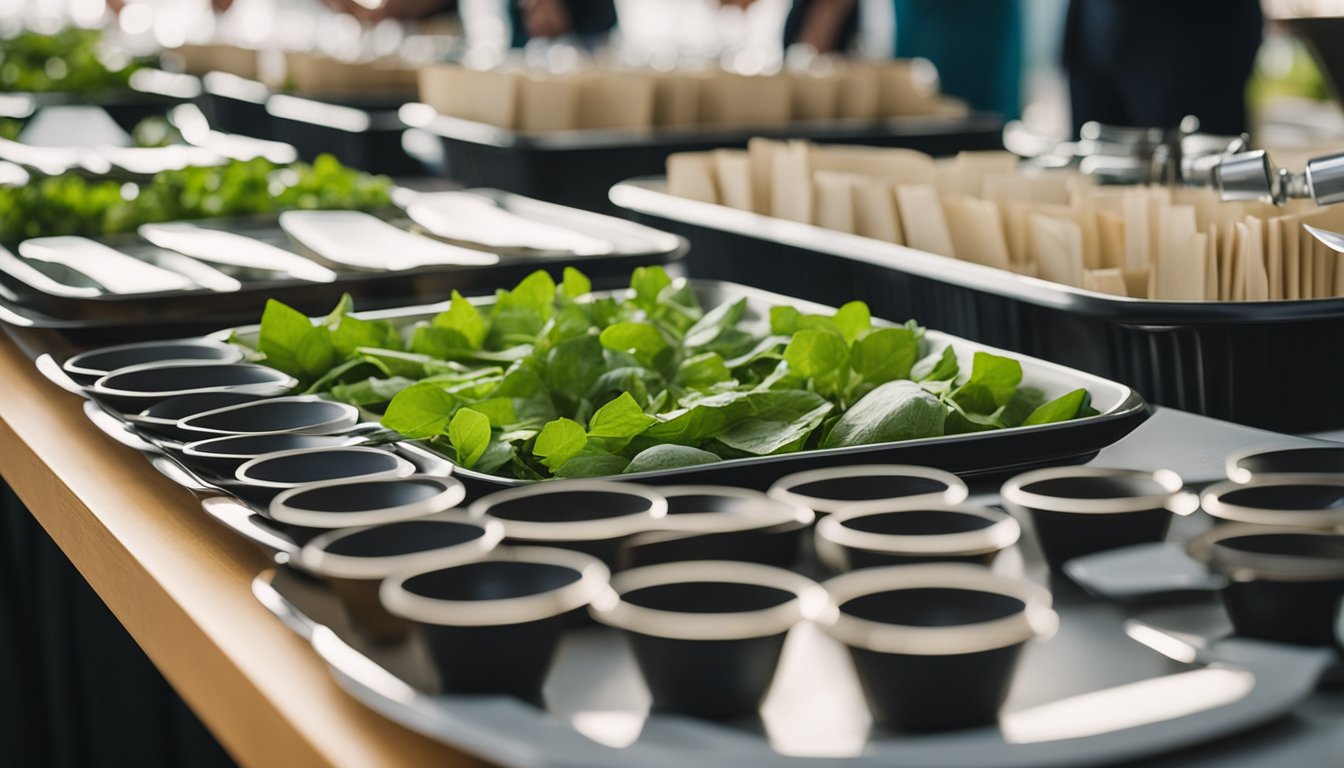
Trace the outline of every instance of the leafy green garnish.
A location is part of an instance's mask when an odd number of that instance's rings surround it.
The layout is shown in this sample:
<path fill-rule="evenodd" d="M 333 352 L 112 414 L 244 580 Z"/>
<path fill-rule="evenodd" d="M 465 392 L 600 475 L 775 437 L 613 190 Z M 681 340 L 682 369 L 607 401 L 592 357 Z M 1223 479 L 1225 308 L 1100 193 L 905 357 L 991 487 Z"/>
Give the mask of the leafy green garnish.
<path fill-rule="evenodd" d="M 266 307 L 258 345 L 264 362 L 297 376 L 312 392 L 383 411 L 382 424 L 408 438 L 427 439 L 465 468 L 527 480 L 605 476 L 692 466 L 729 459 L 906 440 L 1063 421 L 1093 414 L 1085 389 L 1048 401 L 1040 390 L 1021 385 L 1022 365 L 1007 357 L 977 351 L 965 374 L 951 345 L 931 351 L 923 329 L 915 325 L 874 327 L 867 306 L 853 301 L 832 314 L 808 314 L 789 306 L 771 308 L 768 331 L 741 300 L 705 310 L 685 282 L 672 279 L 659 267 L 637 269 L 625 298 L 592 297 L 589 279 L 568 267 L 559 285 L 545 272 L 536 272 L 483 308 L 454 293 L 442 314 L 408 327 L 352 316 L 348 297 L 318 323 L 274 301 Z"/>

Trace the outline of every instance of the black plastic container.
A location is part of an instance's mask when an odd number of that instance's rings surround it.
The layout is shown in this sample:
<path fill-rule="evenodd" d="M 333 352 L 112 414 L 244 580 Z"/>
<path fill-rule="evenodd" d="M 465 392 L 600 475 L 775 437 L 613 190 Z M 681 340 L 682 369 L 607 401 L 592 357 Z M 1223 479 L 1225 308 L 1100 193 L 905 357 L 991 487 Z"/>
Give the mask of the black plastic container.
<path fill-rule="evenodd" d="M 896 503 L 886 504 L 861 504 L 842 509 L 820 521 L 816 529 L 816 550 L 822 563 L 835 571 L 930 562 L 963 562 L 989 565 L 1000 552 L 1016 543 L 1020 535 L 1020 525 L 1009 514 L 992 508 L 966 503 L 939 507 Z"/>
<path fill-rule="evenodd" d="M 864 569 L 837 576 L 824 583 L 833 605 L 822 622 L 827 632 L 849 648 L 874 721 L 893 731 L 922 732 L 969 728 L 994 722 L 1007 696 L 1022 647 L 1028 640 L 1052 634 L 1058 623 L 1048 591 L 1034 584 L 998 576 L 981 566 L 941 563 Z"/>
<path fill-rule="evenodd" d="M 300 550 L 292 564 L 324 579 L 339 598 L 354 628 L 376 642 L 389 642 L 403 639 L 410 628 L 406 621 L 387 612 L 379 600 L 378 591 L 383 580 L 399 572 L 444 568 L 482 558 L 491 552 L 503 537 L 502 527 L 496 522 L 472 520 L 462 510 L 453 510 L 424 518 L 363 528 L 334 531 L 317 536 Z"/>
<path fill-rule="evenodd" d="M 1207 487 L 1201 495 L 1201 507 L 1219 522 L 1235 522 L 1284 527 L 1323 528 L 1344 525 L 1344 475 L 1307 475 L 1285 476 L 1262 476 L 1245 483 L 1223 482 Z"/>
<path fill-rule="evenodd" d="M 638 221 L 686 237 L 692 244 L 687 270 L 698 277 L 740 282 L 834 306 L 853 299 L 867 302 L 875 316 L 917 319 L 927 326 L 998 347 L 1049 360 L 1127 384 L 1153 403 L 1280 432 L 1305 433 L 1344 427 L 1344 409 L 1338 408 L 1338 381 L 1344 377 L 1344 357 L 1321 353 L 1320 340 L 1344 337 L 1344 298 L 1265 302 L 1179 302 L 1130 299 L 1073 288 L 880 241 L 669 196 L 661 181 L 638 179 L 612 189 L 612 199 Z"/>
<path fill-rule="evenodd" d="M 623 543 L 618 564 L 624 568 L 690 560 L 738 560 L 782 567 L 792 566 L 799 560 L 802 537 L 814 519 L 814 513 L 806 508 L 777 501 L 758 491 L 727 486 L 662 486 L 657 490 L 668 502 L 668 515 L 656 524 L 660 530 L 634 534 Z"/>
<path fill-rule="evenodd" d="M 272 397 L 266 400 L 221 408 L 182 419 L 178 426 L 182 431 L 196 435 L 203 439 L 213 436 L 244 434 L 251 435 L 263 435 L 287 433 L 310 434 L 337 434 L 353 428 L 359 421 L 359 410 L 348 404 L 324 400 L 314 396 Z"/>
<path fill-rule="evenodd" d="M 1061 467 L 1032 471 L 1013 477 L 1001 487 L 1001 495 L 1005 504 L 1030 515 L 1046 560 L 1052 570 L 1058 571 L 1067 560 L 1105 550 L 1164 540 L 1174 514 L 1188 515 L 1197 508 L 1194 498 L 1181 492 L 1182 482 L 1179 476 L 1167 470 L 1150 472 L 1092 467 Z"/>
<path fill-rule="evenodd" d="M 346 165 L 372 173 L 399 176 L 423 175 L 423 165 L 405 152 L 402 141 L 406 128 L 398 116 L 398 107 L 415 97 L 412 92 L 401 96 L 381 94 L 373 97 L 335 97 L 276 94 L 267 99 L 264 109 L 268 116 L 273 139 L 295 146 L 304 161 L 311 161 L 321 154 L 331 154 Z"/>
<path fill-rule="evenodd" d="M 825 595 L 815 583 L 788 570 L 754 563 L 706 560 L 648 566 L 623 572 L 611 580 L 617 599 L 597 603 L 589 610 L 598 621 L 624 630 L 652 695 L 654 708 L 699 717 L 722 719 L 748 717 L 757 712 L 772 683 L 787 633 L 794 625 L 817 614 L 825 603 Z"/>
<path fill-rule="evenodd" d="M 181 450 L 181 459 L 194 467 L 203 469 L 222 477 L 233 477 L 238 466 L 258 456 L 278 452 L 305 449 L 339 447 L 357 442 L 362 438 L 346 435 L 312 435 L 297 433 L 277 433 L 273 434 L 252 434 L 226 435 L 188 443 Z"/>
<path fill-rule="evenodd" d="M 893 464 L 874 464 L 834 467 L 802 471 L 782 477 L 769 488 L 768 495 L 778 500 L 812 509 L 820 516 L 833 513 L 848 505 L 871 502 L 890 503 L 898 500 L 907 503 L 940 505 L 961 503 L 967 498 L 969 491 L 964 481 L 949 472 L 929 467 Z"/>
<path fill-rule="evenodd" d="M 224 485 L 227 489 L 251 502 L 265 505 L 282 491 L 303 486 L 337 480 L 370 480 L 404 478 L 416 473 L 415 465 L 390 450 L 365 446 L 345 446 L 302 449 L 262 455 L 244 462 L 235 471 L 235 482 Z"/>
<path fill-rule="evenodd" d="M 465 496 L 463 485 L 455 479 L 424 475 L 413 475 L 401 478 L 340 480 L 306 485 L 281 491 L 271 500 L 264 513 L 267 518 L 285 531 L 296 543 L 303 545 L 321 533 L 336 529 L 381 525 L 421 518 L 449 510 L 461 503 Z"/>
<path fill-rule="evenodd" d="M 82 385 L 89 385 L 98 379 L 114 371 L 133 366 L 155 363 L 194 361 L 210 361 L 222 363 L 239 362 L 243 356 L 241 347 L 201 338 L 187 339 L 126 344 L 92 350 L 72 356 L 62 364 L 62 368 L 73 380 Z"/>
<path fill-rule="evenodd" d="M 1338 641 L 1336 630 L 1340 612 L 1344 607 L 1344 533 L 1235 524 L 1220 526 L 1190 541 L 1189 554 L 1229 578 L 1220 595 L 1237 635 L 1300 645 L 1331 645 Z"/>
<path fill-rule="evenodd" d="M 538 483 L 496 492 L 475 501 L 469 508 L 473 517 L 499 520 L 503 525 L 507 544 L 556 547 L 583 552 L 598 558 L 610 567 L 617 563 L 624 538 L 637 533 L 654 529 L 667 514 L 668 502 L 655 489 L 630 483 L 595 480 L 563 480 Z"/>
<path fill-rule="evenodd" d="M 194 439 L 199 436 L 182 430 L 177 426 L 180 420 L 196 414 L 228 406 L 251 402 L 263 399 L 262 395 L 234 392 L 215 392 L 184 395 L 161 401 L 136 414 L 124 414 L 125 419 L 139 430 L 161 438 L 178 441 Z"/>
<path fill-rule="evenodd" d="M 391 613 L 418 626 L 439 677 L 441 693 L 507 694 L 540 704 L 541 687 L 550 668 L 562 631 L 573 624 L 573 616 L 609 590 L 609 571 L 599 560 L 576 551 L 541 547 L 503 547 L 480 560 L 445 568 L 399 574 L 384 581 L 379 593 L 382 604 Z"/>
<path fill-rule="evenodd" d="M 241 363 L 192 362 L 188 363 L 150 363 L 123 368 L 98 379 L 85 389 L 90 398 L 118 412 L 139 412 L 162 401 L 183 395 L 225 392 L 270 396 L 285 394 L 298 385 L 297 380 L 275 369 L 253 364 Z"/>
<path fill-rule="evenodd" d="M 943 156 L 965 150 L 1002 149 L 1002 122 L 997 116 L 982 114 L 953 118 L 922 117 L 892 118 L 880 121 L 825 121 L 762 129 L 581 130 L 544 133 L 525 133 L 439 115 L 425 104 L 407 104 L 400 110 L 401 119 L 409 126 L 428 131 L 440 137 L 444 151 L 443 174 L 468 186 L 487 185 L 546 200 L 595 211 L 614 210 L 607 193 L 614 184 L 634 176 L 664 173 L 666 158 L 673 153 L 745 146 L 751 137 L 794 138 L 823 143 L 903 147 Z"/>

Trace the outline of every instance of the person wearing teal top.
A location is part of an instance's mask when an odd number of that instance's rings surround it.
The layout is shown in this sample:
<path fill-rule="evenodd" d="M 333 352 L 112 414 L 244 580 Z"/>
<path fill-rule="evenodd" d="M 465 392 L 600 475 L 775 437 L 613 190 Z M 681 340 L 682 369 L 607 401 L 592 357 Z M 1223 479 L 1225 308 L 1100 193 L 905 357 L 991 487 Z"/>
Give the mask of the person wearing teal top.
<path fill-rule="evenodd" d="M 903 58 L 925 57 L 937 66 L 943 93 L 966 100 L 973 109 L 996 112 L 1006 120 L 1021 116 L 1024 20 L 1021 0 L 893 0 L 896 37 L 894 55 Z M 794 0 L 784 31 L 784 46 L 806 42 L 822 52 L 846 50 L 851 44 L 862 21 L 856 0 Z"/>

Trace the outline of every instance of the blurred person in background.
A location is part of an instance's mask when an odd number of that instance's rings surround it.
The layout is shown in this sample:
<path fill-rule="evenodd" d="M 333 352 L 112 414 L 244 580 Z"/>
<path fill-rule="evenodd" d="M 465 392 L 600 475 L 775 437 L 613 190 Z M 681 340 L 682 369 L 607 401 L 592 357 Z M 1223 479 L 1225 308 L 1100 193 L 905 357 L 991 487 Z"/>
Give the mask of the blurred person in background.
<path fill-rule="evenodd" d="M 521 49 L 530 39 L 550 39 L 573 35 L 581 43 L 591 46 L 597 44 L 615 27 L 617 20 L 614 0 L 503 0 L 511 26 L 510 46 Z M 456 10 L 458 0 L 385 0 L 372 8 L 357 0 L 322 0 L 323 4 L 335 11 L 352 15 L 368 23 L 375 23 L 384 19 L 413 19 Z M 233 0 L 214 0 L 219 3 Z"/>
<path fill-rule="evenodd" d="M 892 0 L 895 23 L 895 57 L 929 59 L 937 68 L 942 92 L 965 100 L 973 109 L 998 113 L 1006 119 L 1019 117 L 1022 106 L 1023 40 L 1023 8 L 1020 0 Z M 784 31 L 784 45 L 807 44 L 821 53 L 842 52 L 852 47 L 863 21 L 857 0 L 793 0 Z M 747 6 L 754 0 L 725 0 L 725 4 Z"/>
<path fill-rule="evenodd" d="M 1187 115 L 1198 116 L 1202 132 L 1231 135 L 1247 130 L 1246 87 L 1263 34 L 1263 18 L 1259 0 L 1071 0 L 1065 23 L 1063 61 L 1068 76 L 1074 136 L 1088 120 L 1110 125 L 1173 128 Z"/>

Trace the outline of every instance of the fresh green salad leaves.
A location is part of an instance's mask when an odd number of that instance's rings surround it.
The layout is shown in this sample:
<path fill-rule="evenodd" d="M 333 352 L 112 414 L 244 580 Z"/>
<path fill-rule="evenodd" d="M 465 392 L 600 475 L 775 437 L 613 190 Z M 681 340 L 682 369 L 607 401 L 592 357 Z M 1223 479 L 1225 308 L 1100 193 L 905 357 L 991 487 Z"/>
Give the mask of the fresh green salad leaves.
<path fill-rule="evenodd" d="M 265 362 L 298 378 L 308 389 L 382 413 L 382 424 L 408 438 L 429 440 L 464 467 L 525 479 L 602 476 L 697 465 L 726 459 L 915 439 L 1068 420 L 1094 414 L 1087 391 L 1079 389 L 1048 402 L 1041 391 L 1023 385 L 1019 361 L 976 351 L 966 372 L 952 347 L 932 348 L 918 324 L 875 328 L 867 306 L 853 301 L 832 314 L 807 314 L 787 305 L 772 308 L 767 319 L 750 317 L 745 300 L 704 309 L 685 281 L 673 281 L 660 267 L 636 269 L 625 298 L 590 296 L 591 281 L 570 267 L 558 285 L 544 270 L 533 273 L 512 289 L 497 291 L 493 305 L 482 309 L 455 292 L 445 312 L 410 326 L 354 317 L 348 296 L 326 317 L 315 322 L 279 302 L 267 303 L 257 347 Z"/>
<path fill-rule="evenodd" d="M 347 168 L 331 156 L 321 155 L 313 163 L 278 166 L 264 159 L 231 162 L 217 167 L 194 167 L 158 173 L 149 181 L 138 185 L 115 181 L 92 181 L 73 173 L 39 179 L 22 186 L 0 187 L 0 243 L 12 245 L 31 237 L 62 235 L 102 236 L 134 231 L 141 223 L 274 213 L 291 209 L 338 209 L 373 210 L 391 205 L 391 182 L 386 177 L 374 176 Z"/>
<path fill-rule="evenodd" d="M 124 88 L 128 87 L 130 76 L 140 65 L 123 56 L 118 57 L 102 50 L 102 35 L 101 31 L 71 27 L 52 34 L 24 31 L 0 41 L 0 92 L 91 92 Z"/>

